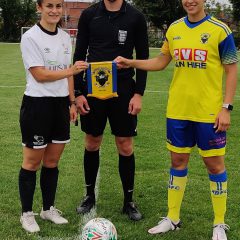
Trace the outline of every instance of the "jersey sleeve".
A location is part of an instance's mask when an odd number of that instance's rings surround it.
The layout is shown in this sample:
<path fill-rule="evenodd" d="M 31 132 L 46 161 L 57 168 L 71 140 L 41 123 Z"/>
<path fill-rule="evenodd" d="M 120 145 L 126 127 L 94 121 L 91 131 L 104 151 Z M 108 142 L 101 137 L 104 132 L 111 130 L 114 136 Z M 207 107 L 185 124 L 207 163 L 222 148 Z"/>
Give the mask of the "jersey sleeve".
<path fill-rule="evenodd" d="M 165 39 L 163 44 L 160 50 L 160 54 L 166 55 L 170 55 L 170 53 L 169 44 L 167 39 Z"/>
<path fill-rule="evenodd" d="M 67 34 L 67 38 L 69 50 L 70 50 L 69 59 L 69 64 L 71 67 L 72 59 L 72 53 L 73 51 L 72 46 L 72 42 L 71 38 L 69 34 Z"/>
<path fill-rule="evenodd" d="M 45 65 L 44 60 L 38 45 L 34 41 L 30 36 L 25 36 L 23 35 L 21 42 L 21 49 L 23 61 L 25 68 L 28 69 L 32 67 L 39 66 L 43 66 Z"/>
<path fill-rule="evenodd" d="M 79 19 L 78 26 L 78 32 L 76 42 L 75 51 L 73 57 L 73 63 L 80 60 L 85 61 L 86 59 L 87 52 L 89 43 L 89 31 L 88 26 L 89 28 L 89 22 L 91 18 L 91 13 L 89 13 L 89 9 L 85 9 L 82 13 Z M 83 81 L 84 71 L 83 71 L 78 74 L 74 76 L 74 83 L 75 95 L 76 97 L 84 92 L 84 89 L 86 89 L 87 85 L 86 81 Z"/>
<path fill-rule="evenodd" d="M 135 36 L 134 38 L 136 54 L 136 59 L 148 59 L 149 55 L 148 37 L 147 28 L 147 24 L 145 19 L 143 15 L 141 14 L 139 14 L 137 24 L 135 28 Z M 136 69 L 136 80 L 135 93 L 137 93 L 141 95 L 143 95 L 146 87 L 147 76 L 147 72 L 142 70 Z"/>
<path fill-rule="evenodd" d="M 234 41 L 233 34 L 231 33 L 225 37 L 224 40 L 221 41 L 219 45 L 219 53 L 221 60 L 223 64 L 230 64 L 238 62 L 237 50 Z"/>

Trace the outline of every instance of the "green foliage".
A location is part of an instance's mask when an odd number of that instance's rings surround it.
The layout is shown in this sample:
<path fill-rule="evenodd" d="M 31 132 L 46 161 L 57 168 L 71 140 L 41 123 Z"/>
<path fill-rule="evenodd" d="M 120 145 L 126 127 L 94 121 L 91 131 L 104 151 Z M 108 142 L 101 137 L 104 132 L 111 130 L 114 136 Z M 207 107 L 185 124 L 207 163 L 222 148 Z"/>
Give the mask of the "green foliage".
<path fill-rule="evenodd" d="M 232 2 L 233 12 L 233 16 L 235 21 L 239 22 L 240 18 L 240 0 L 230 0 L 231 4 Z"/>
<path fill-rule="evenodd" d="M 157 31 L 153 30 L 149 30 L 151 31 L 148 31 L 148 35 L 149 45 L 151 47 L 155 47 L 160 48 L 162 46 L 163 42 L 163 36 L 158 36 L 158 31 L 156 30 Z"/>
<path fill-rule="evenodd" d="M 163 29 L 165 28 L 165 24 L 168 26 L 174 21 L 184 16 L 185 12 L 182 7 L 181 0 L 170 0 L 172 1 L 166 0 L 151 0 L 153 1 L 145 0 L 133 0 L 134 5 L 138 8 L 144 13 L 148 20 L 152 22 L 154 26 L 158 28 Z"/>
<path fill-rule="evenodd" d="M 19 41 L 21 33 L 21 27 L 26 26 L 32 25 L 36 18 L 36 11 L 35 2 L 32 0 L 0 0 L 0 7 L 2 10 L 1 16 L 2 22 L 2 24 L 0 24 L 0 40 L 3 41 Z"/>
<path fill-rule="evenodd" d="M 207 13 L 219 19 L 224 21 L 225 20 L 230 20 L 232 16 L 233 10 L 229 4 L 225 4 L 218 2 L 217 2 L 214 0 L 208 0 L 205 5 L 205 9 Z M 225 19 L 222 19 L 223 15 Z"/>

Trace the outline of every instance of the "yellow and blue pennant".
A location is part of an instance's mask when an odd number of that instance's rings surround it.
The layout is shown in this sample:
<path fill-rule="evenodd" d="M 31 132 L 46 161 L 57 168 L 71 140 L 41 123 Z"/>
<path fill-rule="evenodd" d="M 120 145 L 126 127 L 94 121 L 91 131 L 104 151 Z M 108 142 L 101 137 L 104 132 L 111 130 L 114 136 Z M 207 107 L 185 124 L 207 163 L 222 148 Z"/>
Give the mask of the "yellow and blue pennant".
<path fill-rule="evenodd" d="M 94 62 L 90 63 L 87 72 L 88 92 L 87 96 L 94 97 L 104 100 L 104 99 L 108 99 L 114 97 L 118 97 L 117 90 L 117 67 L 115 62 L 109 62 Z"/>

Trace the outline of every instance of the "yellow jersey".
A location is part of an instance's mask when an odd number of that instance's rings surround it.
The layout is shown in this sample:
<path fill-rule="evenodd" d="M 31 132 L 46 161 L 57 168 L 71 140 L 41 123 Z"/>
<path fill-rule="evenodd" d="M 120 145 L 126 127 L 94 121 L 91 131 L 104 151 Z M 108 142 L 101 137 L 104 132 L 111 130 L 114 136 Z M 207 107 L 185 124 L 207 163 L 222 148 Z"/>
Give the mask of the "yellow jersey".
<path fill-rule="evenodd" d="M 229 29 L 227 25 L 208 15 L 203 19 L 196 23 L 189 23 L 187 16 L 171 24 L 166 34 L 166 38 L 161 50 L 161 54 L 171 55 L 175 65 L 174 70 L 173 78 L 170 86 L 167 113 L 168 118 L 201 122 L 214 122 L 217 114 L 221 110 L 223 101 L 222 90 L 222 83 L 224 68 L 223 64 L 231 64 L 237 62 L 237 52 L 231 30 Z"/>

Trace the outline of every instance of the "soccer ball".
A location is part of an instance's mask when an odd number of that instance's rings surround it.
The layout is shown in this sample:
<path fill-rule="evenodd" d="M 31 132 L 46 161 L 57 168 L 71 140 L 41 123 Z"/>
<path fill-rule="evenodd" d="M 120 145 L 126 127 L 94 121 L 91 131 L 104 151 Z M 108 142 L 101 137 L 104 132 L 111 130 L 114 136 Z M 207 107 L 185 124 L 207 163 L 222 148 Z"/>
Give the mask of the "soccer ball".
<path fill-rule="evenodd" d="M 95 218 L 91 220 L 84 226 L 82 233 L 81 239 L 84 240 L 117 240 L 117 232 L 115 227 L 112 222 L 104 218 Z"/>

